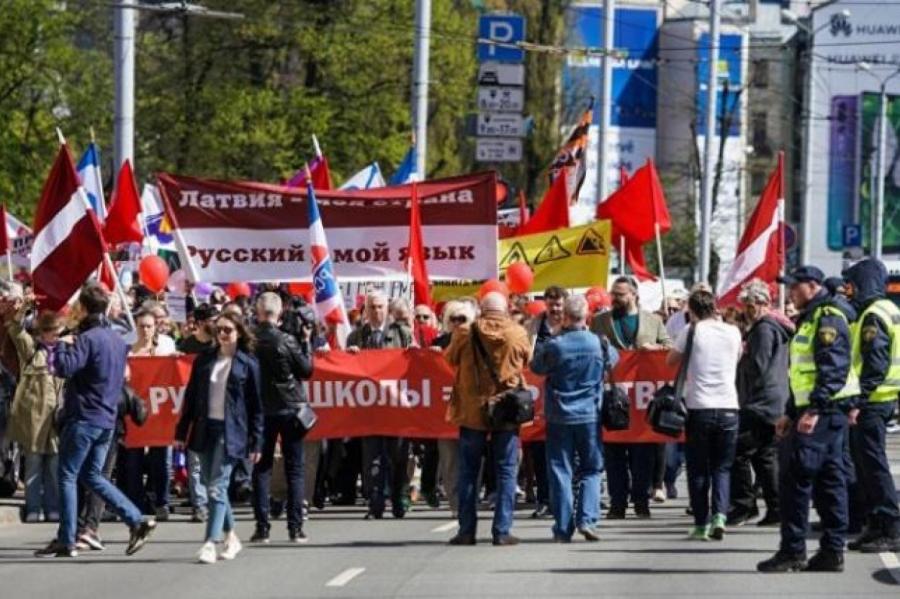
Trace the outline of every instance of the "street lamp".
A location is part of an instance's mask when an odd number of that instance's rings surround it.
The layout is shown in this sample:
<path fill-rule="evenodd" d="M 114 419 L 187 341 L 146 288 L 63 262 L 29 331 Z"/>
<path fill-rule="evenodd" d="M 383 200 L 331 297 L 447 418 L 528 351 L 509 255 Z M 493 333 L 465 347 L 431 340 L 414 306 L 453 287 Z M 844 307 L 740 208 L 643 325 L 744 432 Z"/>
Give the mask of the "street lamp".
<path fill-rule="evenodd" d="M 876 165 L 877 169 L 875 193 L 871 224 L 871 256 L 877 259 L 881 259 L 883 246 L 883 229 L 885 182 L 886 169 L 885 160 L 885 152 L 887 129 L 887 99 L 886 86 L 889 81 L 900 74 L 900 68 L 884 78 L 880 77 L 874 71 L 870 64 L 861 61 L 857 66 L 879 81 L 880 88 L 879 93 L 879 127 L 876 150 Z"/>
<path fill-rule="evenodd" d="M 810 260 L 810 255 L 812 231 L 810 224 L 812 204 L 812 177 L 813 129 L 812 112 L 814 88 L 812 66 L 814 37 L 819 32 L 830 25 L 830 20 L 814 30 L 806 24 L 810 19 L 801 19 L 795 12 L 782 8 L 781 15 L 784 21 L 793 24 L 806 33 L 808 37 L 807 59 L 808 65 L 805 82 L 804 99 L 804 112 L 806 116 L 806 133 L 804 141 L 802 158 L 804 177 L 804 191 L 801 206 L 801 227 L 800 264 L 807 264 Z M 845 9 L 838 14 L 845 18 L 850 17 L 850 11 Z"/>

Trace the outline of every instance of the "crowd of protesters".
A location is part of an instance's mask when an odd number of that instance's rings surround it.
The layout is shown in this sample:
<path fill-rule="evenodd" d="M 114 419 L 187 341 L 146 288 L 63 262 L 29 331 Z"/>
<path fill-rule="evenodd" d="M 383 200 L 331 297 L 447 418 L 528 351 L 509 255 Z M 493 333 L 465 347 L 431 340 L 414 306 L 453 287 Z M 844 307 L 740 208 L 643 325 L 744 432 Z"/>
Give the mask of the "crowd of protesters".
<path fill-rule="evenodd" d="M 850 549 L 900 549 L 900 512 L 884 454 L 885 434 L 895 428 L 896 393 L 890 385 L 900 372 L 874 372 L 882 362 L 900 365 L 900 318 L 884 306 L 884 267 L 867 261 L 831 284 L 812 266 L 787 278 L 793 304 L 779 312 L 769 286 L 755 279 L 742 288 L 738 307 L 720 310 L 705 283 L 670 297 L 657 313 L 642 308 L 636 280 L 617 277 L 606 296 L 589 298 L 555 286 L 542 291 L 543 309 L 536 314 L 527 298 L 494 293 L 447 302 L 436 311 L 372 291 L 350 312 L 353 328 L 345 347 L 351 354 L 386 348 L 429 348 L 444 355 L 456 375 L 447 417 L 459 430 L 458 440 L 425 440 L 383 436 L 307 441 L 309 409 L 302 381 L 311 377 L 317 354 L 337 347 L 334 330 L 317 321 L 314 311 L 285 286 L 260 285 L 253 297 L 229 298 L 218 290 L 202 303 L 178 307 L 186 322 L 175 324 L 163 299 L 135 288 L 124 305 L 97 285 L 87 285 L 68 313 L 36 313 L 27 287 L 7 283 L 0 303 L 0 443 L 4 480 L 24 481 L 24 522 L 59 522 L 59 535 L 37 555 L 62 557 L 105 548 L 98 529 L 103 520 L 119 518 L 130 528 L 129 555 L 140 549 L 156 527 L 178 509 L 205 526 L 196 560 L 204 564 L 235 558 L 241 550 L 232 503 L 251 502 L 256 526 L 250 543 L 269 543 L 272 521 L 285 514 L 288 541 L 304 544 L 310 508 L 364 503 L 367 519 L 403 518 L 418 500 L 435 509 L 445 500 L 460 528 L 451 545 L 475 545 L 479 503 L 494 509 L 491 537 L 494 545 L 517 545 L 512 529 L 517 503 L 532 504 L 532 518 L 552 518 L 552 540 L 569 543 L 576 532 L 589 541 L 600 540 L 602 474 L 609 494 L 605 519 L 652 518 L 651 505 L 678 497 L 676 481 L 684 467 L 694 525 L 688 537 L 700 541 L 723 540 L 728 526 L 782 526 L 782 550 L 761 571 L 807 568 L 805 553 L 785 550 L 805 518 L 796 474 L 779 471 L 779 455 L 798 443 L 784 422 L 809 423 L 810 410 L 795 404 L 800 375 L 795 373 L 797 326 L 807 326 L 813 310 L 827 305 L 815 347 L 841 343 L 840 326 L 832 338 L 827 319 L 851 323 L 864 316 L 847 340 L 845 367 L 863 382 L 851 400 L 839 404 L 850 425 L 837 472 L 831 472 L 818 499 L 825 502 L 849 483 L 844 514 L 817 506 L 836 522 L 826 523 L 827 559 L 810 560 L 813 569 L 837 569 L 845 532 L 860 533 Z M 603 443 L 599 414 L 609 370 L 625 351 L 667 351 L 667 362 L 684 376 L 680 391 L 687 413 L 684 443 Z M 124 423 L 136 427 L 147 414 L 128 386 L 127 357 L 195 354 L 173 447 L 124 448 Z M 518 421 L 499 421 L 494 403 L 509 399 L 523 386 L 526 367 L 545 376 L 546 441 L 520 443 Z M 815 417 L 832 418 L 833 411 L 823 403 Z M 863 348 L 863 357 L 850 353 L 854 343 Z M 765 502 L 761 519 L 757 496 Z"/>

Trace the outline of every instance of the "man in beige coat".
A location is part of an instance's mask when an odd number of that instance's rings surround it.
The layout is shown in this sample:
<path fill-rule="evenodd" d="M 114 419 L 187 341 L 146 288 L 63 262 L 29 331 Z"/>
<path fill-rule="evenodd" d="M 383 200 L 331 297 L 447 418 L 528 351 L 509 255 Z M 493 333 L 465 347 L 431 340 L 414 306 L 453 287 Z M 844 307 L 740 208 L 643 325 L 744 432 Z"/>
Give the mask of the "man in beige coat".
<path fill-rule="evenodd" d="M 445 353 L 448 362 L 457 370 L 449 413 L 450 421 L 459 426 L 459 471 L 458 480 L 459 504 L 459 532 L 449 543 L 453 545 L 474 545 L 476 541 L 478 483 L 481 460 L 486 444 L 491 442 L 496 485 L 496 501 L 492 529 L 493 544 L 501 546 L 518 544 L 518 539 L 510 534 L 515 503 L 518 446 L 518 427 L 513 425 L 497 430 L 489 430 L 484 408 L 489 399 L 524 382 L 523 374 L 531 356 L 531 347 L 526 330 L 509 318 L 506 297 L 495 292 L 485 295 L 481 302 L 482 315 L 471 326 L 462 325 L 454 331 L 451 342 Z M 479 341 L 486 356 L 482 356 L 475 346 Z M 497 384 L 491 374 L 491 368 L 496 372 Z"/>

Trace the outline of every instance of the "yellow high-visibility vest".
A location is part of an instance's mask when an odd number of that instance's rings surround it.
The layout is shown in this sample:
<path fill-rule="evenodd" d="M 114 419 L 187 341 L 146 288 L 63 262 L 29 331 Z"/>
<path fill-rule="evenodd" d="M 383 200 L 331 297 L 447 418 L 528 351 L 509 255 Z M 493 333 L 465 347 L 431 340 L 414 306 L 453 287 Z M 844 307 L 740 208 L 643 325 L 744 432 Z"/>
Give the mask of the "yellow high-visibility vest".
<path fill-rule="evenodd" d="M 847 321 L 846 315 L 836 307 L 829 305 L 823 305 L 816 308 L 811 317 L 801 324 L 792 339 L 790 345 L 790 385 L 796 407 L 801 408 L 810 405 L 809 396 L 816 386 L 817 372 L 817 366 L 815 362 L 815 340 L 819 330 L 820 319 L 824 315 L 837 316 Z M 847 380 L 843 388 L 828 400 L 834 401 L 858 395 L 860 391 L 857 372 L 851 367 L 848 373 Z"/>
<path fill-rule="evenodd" d="M 852 339 L 852 367 L 858 377 L 862 370 L 862 356 L 861 352 L 862 334 L 862 324 L 869 315 L 875 315 L 883 324 L 889 335 L 890 341 L 890 365 L 884 381 L 870 394 L 868 400 L 874 403 L 887 402 L 895 400 L 900 392 L 900 309 L 889 299 L 879 299 L 868 307 L 851 327 Z"/>

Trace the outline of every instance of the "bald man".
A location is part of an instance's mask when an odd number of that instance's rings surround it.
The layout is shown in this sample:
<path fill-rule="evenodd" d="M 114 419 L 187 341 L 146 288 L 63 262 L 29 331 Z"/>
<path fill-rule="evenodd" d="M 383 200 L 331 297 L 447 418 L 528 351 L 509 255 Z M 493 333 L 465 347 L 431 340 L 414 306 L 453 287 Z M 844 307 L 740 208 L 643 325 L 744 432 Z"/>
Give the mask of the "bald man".
<path fill-rule="evenodd" d="M 450 421 L 459 426 L 459 532 L 449 543 L 453 545 L 472 545 L 476 544 L 478 477 L 481 460 L 486 444 L 490 441 L 496 484 L 496 506 L 493 519 L 492 538 L 494 546 L 518 545 L 518 539 L 510 534 L 515 504 L 519 426 L 511 425 L 492 430 L 485 417 L 484 405 L 494 396 L 517 387 L 523 380 L 523 373 L 531 357 L 531 347 L 526 330 L 508 316 L 506 296 L 492 291 L 481 300 L 481 316 L 471 325 L 460 325 L 453 333 L 451 342 L 445 354 L 450 364 L 458 370 L 449 410 Z"/>

